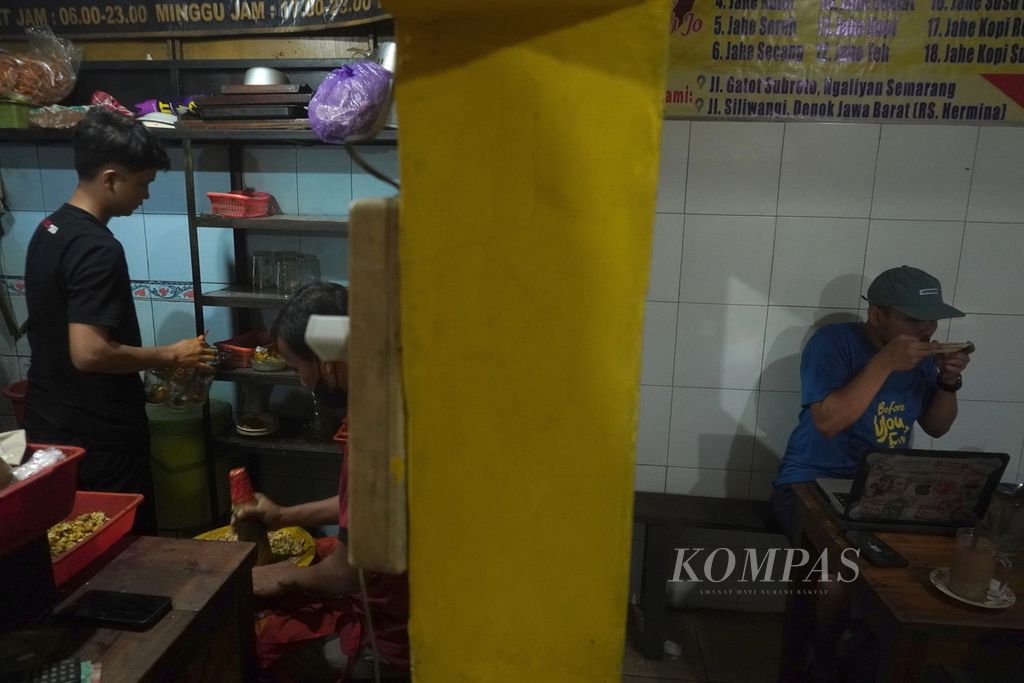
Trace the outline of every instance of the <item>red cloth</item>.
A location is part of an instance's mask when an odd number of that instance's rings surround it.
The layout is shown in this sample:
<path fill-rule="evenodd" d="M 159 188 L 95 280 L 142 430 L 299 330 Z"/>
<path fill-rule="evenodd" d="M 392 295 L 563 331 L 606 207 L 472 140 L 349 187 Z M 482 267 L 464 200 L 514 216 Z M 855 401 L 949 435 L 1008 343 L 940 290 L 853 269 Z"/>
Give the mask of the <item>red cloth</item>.
<path fill-rule="evenodd" d="M 275 674 L 287 680 L 287 675 L 281 670 L 280 663 L 290 654 L 311 641 L 335 634 L 339 637 L 342 651 L 348 659 L 348 668 L 338 680 L 347 681 L 362 649 L 370 647 L 370 636 L 362 596 L 352 595 L 326 600 L 293 593 L 275 600 L 272 606 L 257 615 L 256 626 L 258 660 L 261 667 L 274 670 Z M 370 607 L 378 653 L 390 665 L 401 668 L 409 668 L 409 645 L 407 628 L 409 601 L 407 574 L 393 575 L 371 573 L 365 575 L 367 601 Z M 347 418 L 335 439 L 342 444 L 344 455 L 339 482 L 339 525 L 346 529 L 348 524 L 348 432 Z M 340 542 L 334 538 L 317 539 L 316 563 L 332 553 Z"/>

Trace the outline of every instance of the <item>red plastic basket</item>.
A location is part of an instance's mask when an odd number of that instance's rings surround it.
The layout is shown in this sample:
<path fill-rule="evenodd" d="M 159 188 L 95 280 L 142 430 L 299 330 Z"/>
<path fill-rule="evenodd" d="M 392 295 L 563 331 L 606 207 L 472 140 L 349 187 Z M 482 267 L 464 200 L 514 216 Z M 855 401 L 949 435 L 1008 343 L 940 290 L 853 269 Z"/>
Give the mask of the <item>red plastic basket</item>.
<path fill-rule="evenodd" d="M 32 451 L 51 447 L 60 449 L 66 457 L 51 467 L 29 478 L 12 485 L 0 491 L 0 557 L 19 548 L 29 541 L 45 533 L 49 527 L 65 518 L 72 509 L 77 482 L 77 466 L 79 458 L 85 454 L 84 449 L 76 447 L 29 444 L 28 448 Z"/>
<path fill-rule="evenodd" d="M 214 346 L 218 349 L 220 356 L 220 366 L 225 369 L 240 368 L 250 368 L 251 360 L 256 346 L 269 345 L 271 340 L 268 334 L 262 331 L 250 331 L 230 339 L 215 343 Z"/>
<path fill-rule="evenodd" d="M 228 193 L 206 192 L 210 200 L 212 213 L 219 216 L 231 218 L 253 218 L 265 216 L 270 213 L 270 204 L 271 194 L 263 192 L 232 192 Z"/>
<path fill-rule="evenodd" d="M 78 491 L 75 496 L 73 508 L 64 519 L 69 521 L 82 514 L 93 512 L 104 512 L 109 519 L 86 539 L 53 559 L 54 584 L 59 587 L 74 576 L 131 530 L 134 521 L 136 509 L 143 500 L 143 495 L 133 494 Z"/>

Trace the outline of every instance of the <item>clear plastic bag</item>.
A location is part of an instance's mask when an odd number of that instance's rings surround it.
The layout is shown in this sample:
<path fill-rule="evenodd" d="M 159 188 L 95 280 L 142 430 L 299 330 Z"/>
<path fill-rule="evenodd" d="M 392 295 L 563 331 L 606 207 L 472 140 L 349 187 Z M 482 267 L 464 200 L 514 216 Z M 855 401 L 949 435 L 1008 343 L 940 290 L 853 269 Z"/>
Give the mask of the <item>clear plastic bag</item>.
<path fill-rule="evenodd" d="M 66 39 L 56 37 L 48 26 L 34 26 L 26 29 L 29 47 L 28 52 L 15 53 L 0 49 L 0 100 L 6 100 L 44 106 L 58 103 L 69 95 L 74 88 L 83 52 Z"/>
<path fill-rule="evenodd" d="M 373 61 L 361 61 L 346 65 L 331 72 L 318 88 L 309 103 L 309 118 L 312 129 L 321 141 L 338 144 L 350 139 L 369 137 L 381 126 L 388 112 L 392 74 Z"/>
<path fill-rule="evenodd" d="M 26 479 L 66 458 L 64 454 L 61 450 L 54 448 L 47 448 L 35 451 L 27 462 L 13 469 L 14 478 L 19 481 Z"/>

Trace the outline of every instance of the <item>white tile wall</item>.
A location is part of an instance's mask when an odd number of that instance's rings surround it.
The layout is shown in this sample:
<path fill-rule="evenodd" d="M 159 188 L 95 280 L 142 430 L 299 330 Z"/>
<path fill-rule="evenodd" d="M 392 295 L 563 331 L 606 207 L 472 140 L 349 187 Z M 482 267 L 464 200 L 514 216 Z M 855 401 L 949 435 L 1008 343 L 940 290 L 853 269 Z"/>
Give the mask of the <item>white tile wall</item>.
<path fill-rule="evenodd" d="M 679 307 L 675 360 L 674 386 L 739 389 L 756 389 L 763 351 L 766 306 L 753 306 L 681 303 Z"/>
<path fill-rule="evenodd" d="M 778 214 L 786 216 L 849 217 L 868 217 L 870 213 L 874 174 L 880 129 L 879 125 L 860 124 L 846 125 L 803 123 L 786 124 L 779 196 Z"/>
<path fill-rule="evenodd" d="M 737 215 L 775 215 L 778 201 L 778 188 L 784 125 L 775 123 L 714 122 L 696 122 L 691 125 L 689 161 L 687 173 L 686 212 Z"/>
<path fill-rule="evenodd" d="M 970 200 L 967 219 L 974 221 L 996 221 L 1019 222 L 1024 214 L 1024 192 L 1020 192 L 1024 184 L 1024 166 L 1021 162 L 1024 157 L 1024 128 L 1019 127 L 984 127 L 980 128 Z"/>
<path fill-rule="evenodd" d="M 961 257 L 962 274 L 957 283 L 955 305 L 976 312 L 1024 315 L 1024 270 L 1020 259 L 1024 252 L 1024 223 L 983 223 L 967 222 L 964 234 L 963 249 Z M 1024 211 L 1017 218 L 1024 219 Z"/>
<path fill-rule="evenodd" d="M 687 388 L 677 388 L 673 390 L 671 435 L 669 441 L 668 464 L 672 466 L 708 470 L 721 470 L 750 471 L 756 420 L 756 393 L 751 391 Z"/>
<path fill-rule="evenodd" d="M 672 121 L 664 127 L 652 274 L 647 306 L 638 444 L 637 488 L 720 496 L 767 498 L 776 469 L 800 410 L 799 355 L 815 326 L 861 319 L 865 306 L 860 296 L 878 272 L 904 263 L 923 268 L 941 278 L 947 299 L 967 312 L 966 318 L 940 323 L 936 338 L 974 341 L 978 349 L 964 375 L 960 415 L 948 435 L 936 440 L 917 430 L 916 447 L 1004 450 L 1013 457 L 1006 479 L 1024 478 L 1021 464 L 1024 436 L 1024 357 L 1017 348 L 1024 335 L 1024 270 L 1019 265 L 1024 246 L 1024 128 L 1005 127 Z"/>
<path fill-rule="evenodd" d="M 679 282 L 680 301 L 707 303 L 765 305 L 771 275 L 773 246 L 775 238 L 775 219 L 771 217 L 743 216 L 717 216 L 692 214 L 685 217 L 682 245 L 682 264 Z"/>
<path fill-rule="evenodd" d="M 665 214 L 659 213 L 655 216 L 651 264 L 648 291 L 646 297 L 648 301 L 667 301 L 674 302 L 679 300 L 680 274 L 681 257 L 683 248 L 683 230 L 684 218 L 682 214 Z"/>
<path fill-rule="evenodd" d="M 952 220 L 965 218 L 970 189 L 971 176 L 979 128 L 968 126 L 931 126 L 883 125 L 876 168 L 872 218 L 883 218 Z"/>
<path fill-rule="evenodd" d="M 795 306 L 856 308 L 861 291 L 861 279 L 868 228 L 868 219 L 781 217 L 777 220 L 775 246 L 769 304 Z"/>

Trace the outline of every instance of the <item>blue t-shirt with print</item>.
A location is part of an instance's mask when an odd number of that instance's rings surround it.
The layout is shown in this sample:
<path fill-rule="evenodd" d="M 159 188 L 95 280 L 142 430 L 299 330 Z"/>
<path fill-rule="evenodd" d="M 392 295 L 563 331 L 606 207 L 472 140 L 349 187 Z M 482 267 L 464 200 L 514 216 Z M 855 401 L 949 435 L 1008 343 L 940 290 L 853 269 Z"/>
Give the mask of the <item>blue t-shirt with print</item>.
<path fill-rule="evenodd" d="M 818 477 L 853 477 L 863 453 L 870 449 L 907 448 L 911 446 L 913 424 L 934 396 L 937 371 L 933 357 L 929 356 L 911 370 L 891 373 L 863 415 L 849 427 L 830 439 L 821 433 L 814 424 L 809 406 L 848 384 L 878 351 L 868 338 L 861 323 L 840 323 L 822 327 L 808 341 L 801 358 L 802 407 L 798 425 L 791 435 L 775 482 L 775 486 L 813 480 Z"/>

